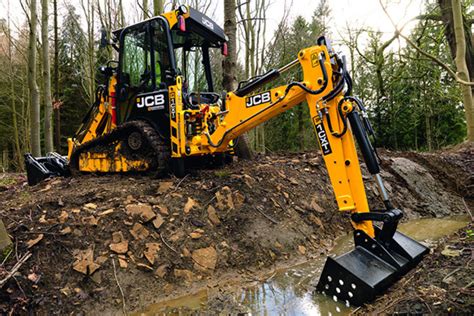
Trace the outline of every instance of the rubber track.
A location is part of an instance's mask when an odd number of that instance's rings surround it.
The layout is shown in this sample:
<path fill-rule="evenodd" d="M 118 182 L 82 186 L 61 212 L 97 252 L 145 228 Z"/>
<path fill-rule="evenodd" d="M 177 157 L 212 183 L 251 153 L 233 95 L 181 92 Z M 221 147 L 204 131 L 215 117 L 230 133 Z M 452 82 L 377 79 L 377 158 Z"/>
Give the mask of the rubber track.
<path fill-rule="evenodd" d="M 138 131 L 147 140 L 148 144 L 152 147 L 154 154 L 149 171 L 155 171 L 159 173 L 165 172 L 168 168 L 168 163 L 170 156 L 170 147 L 155 130 L 151 125 L 143 121 L 129 121 L 117 127 L 112 131 L 106 134 L 100 136 L 77 147 L 71 155 L 69 166 L 72 172 L 78 172 L 78 163 L 80 154 L 89 151 L 95 147 L 101 146 L 102 147 L 111 146 L 108 150 L 98 150 L 97 152 L 114 151 L 117 143 L 124 140 L 133 131 Z M 148 161 L 150 157 L 142 157 L 142 160 Z"/>

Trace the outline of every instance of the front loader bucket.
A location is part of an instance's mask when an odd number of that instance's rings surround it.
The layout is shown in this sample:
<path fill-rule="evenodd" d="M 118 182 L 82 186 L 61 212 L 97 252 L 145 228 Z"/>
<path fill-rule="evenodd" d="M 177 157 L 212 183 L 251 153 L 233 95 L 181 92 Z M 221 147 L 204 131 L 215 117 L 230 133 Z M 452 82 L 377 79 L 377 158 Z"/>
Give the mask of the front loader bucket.
<path fill-rule="evenodd" d="M 31 186 L 36 184 L 47 178 L 51 177 L 60 176 L 70 176 L 70 171 L 68 166 L 68 162 L 67 158 L 56 153 L 48 153 L 46 157 L 38 157 L 36 158 L 27 152 L 24 157 L 25 157 L 25 165 L 26 167 L 28 184 Z"/>
<path fill-rule="evenodd" d="M 375 239 L 370 237 L 362 231 L 358 230 L 354 232 L 355 249 L 349 252 L 334 258 L 328 257 L 316 289 L 334 300 L 347 305 L 360 306 L 375 299 L 376 296 L 382 293 L 402 276 L 419 263 L 429 249 L 416 241 L 397 231 L 389 244 L 382 245 L 377 238 L 380 230 L 376 228 L 376 235 Z"/>

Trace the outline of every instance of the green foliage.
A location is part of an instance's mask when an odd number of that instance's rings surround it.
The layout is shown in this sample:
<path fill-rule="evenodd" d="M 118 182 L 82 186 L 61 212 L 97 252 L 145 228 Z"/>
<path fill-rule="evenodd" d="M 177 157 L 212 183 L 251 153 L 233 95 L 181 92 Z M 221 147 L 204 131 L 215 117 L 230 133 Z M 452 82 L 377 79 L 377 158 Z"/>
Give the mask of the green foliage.
<path fill-rule="evenodd" d="M 353 92 L 359 96 L 366 102 L 378 139 L 378 146 L 401 150 L 415 149 L 420 150 L 431 150 L 461 142 L 465 136 L 466 131 L 459 87 L 447 73 L 410 46 L 405 47 L 396 52 L 386 49 L 383 56 L 376 53 L 383 44 L 380 34 L 370 32 L 369 37 L 369 45 L 363 53 L 364 58 L 360 59 L 356 67 L 358 81 Z M 452 65 L 449 49 L 444 36 L 442 26 L 432 21 L 421 21 L 412 32 L 411 37 L 424 51 L 437 57 L 445 63 Z"/>
<path fill-rule="evenodd" d="M 75 132 L 87 111 L 90 105 L 86 103 L 87 98 L 83 86 L 83 81 L 86 74 L 82 66 L 84 64 L 83 59 L 86 58 L 87 42 L 84 32 L 79 24 L 80 18 L 73 6 L 67 6 L 67 14 L 64 19 L 59 36 L 59 64 L 60 80 L 59 84 L 60 88 L 59 98 L 62 102 L 61 109 L 61 118 L 62 152 L 66 152 L 67 148 L 67 138 L 73 136 Z"/>

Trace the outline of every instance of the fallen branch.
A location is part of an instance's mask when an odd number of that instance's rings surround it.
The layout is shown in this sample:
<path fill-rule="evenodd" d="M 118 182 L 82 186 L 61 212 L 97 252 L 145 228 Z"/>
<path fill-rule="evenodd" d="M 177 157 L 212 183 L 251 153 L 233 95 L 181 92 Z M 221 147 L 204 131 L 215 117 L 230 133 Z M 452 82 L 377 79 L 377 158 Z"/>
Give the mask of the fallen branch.
<path fill-rule="evenodd" d="M 128 315 L 127 314 L 126 308 L 125 299 L 124 293 L 120 284 L 118 280 L 117 274 L 116 271 L 115 259 L 113 257 L 112 260 L 114 272 L 114 276 L 119 289 L 122 297 L 122 308 L 124 316 Z"/>
<path fill-rule="evenodd" d="M 18 262 L 16 263 L 12 269 L 7 275 L 4 279 L 0 280 L 0 288 L 2 288 L 7 282 L 19 269 L 31 256 L 32 254 L 31 252 L 27 252 L 24 256 L 20 258 Z"/>
<path fill-rule="evenodd" d="M 162 241 L 169 249 L 176 253 L 178 253 L 175 249 L 168 244 L 162 235 L 163 234 L 159 234 Z"/>
<path fill-rule="evenodd" d="M 176 192 L 179 187 L 182 183 L 189 175 L 190 174 L 186 174 L 177 184 L 174 189 L 171 193 L 172 193 Z"/>
<path fill-rule="evenodd" d="M 253 208 L 256 210 L 265 217 L 273 223 L 275 224 L 279 224 L 279 222 L 268 215 L 266 214 L 258 208 Z"/>

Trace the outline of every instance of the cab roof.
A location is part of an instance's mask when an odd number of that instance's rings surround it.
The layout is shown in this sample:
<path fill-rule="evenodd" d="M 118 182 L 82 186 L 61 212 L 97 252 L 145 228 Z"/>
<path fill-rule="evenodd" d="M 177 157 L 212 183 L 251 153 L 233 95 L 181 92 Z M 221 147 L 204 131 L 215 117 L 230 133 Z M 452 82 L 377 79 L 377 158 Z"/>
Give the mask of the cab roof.
<path fill-rule="evenodd" d="M 211 18 L 200 12 L 188 6 L 189 16 L 185 19 L 186 25 L 186 32 L 195 33 L 199 35 L 204 38 L 211 43 L 216 44 L 221 44 L 228 41 L 228 39 L 223 30 L 219 25 L 214 22 Z M 160 16 L 156 16 L 151 18 L 129 26 L 113 31 L 114 41 L 118 41 L 122 32 L 126 29 L 132 29 L 137 28 L 151 21 L 162 18 Z M 178 25 L 176 23 L 170 30 L 178 30 Z"/>

